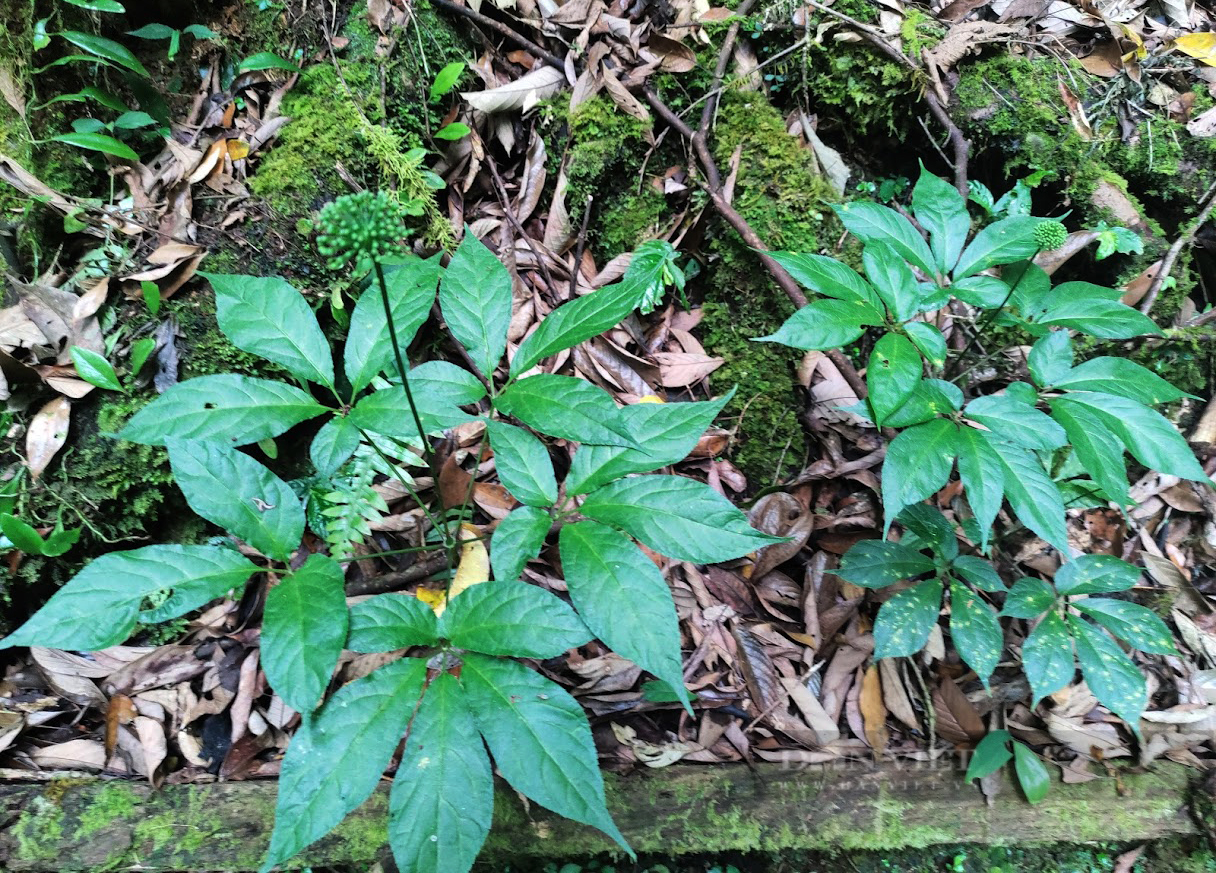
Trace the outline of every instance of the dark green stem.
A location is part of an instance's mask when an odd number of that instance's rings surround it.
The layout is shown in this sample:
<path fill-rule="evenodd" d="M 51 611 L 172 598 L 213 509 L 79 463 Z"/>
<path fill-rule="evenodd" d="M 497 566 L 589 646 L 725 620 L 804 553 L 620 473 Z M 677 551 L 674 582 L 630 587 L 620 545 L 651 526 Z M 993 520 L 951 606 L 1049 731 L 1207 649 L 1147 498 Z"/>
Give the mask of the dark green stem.
<path fill-rule="evenodd" d="M 433 453 L 426 436 L 410 387 L 407 371 L 401 351 L 391 309 L 384 273 L 379 260 L 373 258 L 373 265 L 380 292 L 396 366 L 400 374 L 405 393 L 422 445 L 423 455 L 429 466 L 433 467 Z"/>
<path fill-rule="evenodd" d="M 1029 258 L 1029 263 L 1012 285 L 999 306 L 989 312 L 982 323 L 977 326 L 968 343 L 960 354 L 958 360 L 960 367 L 968 353 L 978 340 L 980 335 L 984 332 L 995 318 L 1005 307 L 1027 272 L 1033 264 L 1033 260 L 1042 250 L 1037 249 Z M 954 378 L 959 378 L 962 374 Z"/>

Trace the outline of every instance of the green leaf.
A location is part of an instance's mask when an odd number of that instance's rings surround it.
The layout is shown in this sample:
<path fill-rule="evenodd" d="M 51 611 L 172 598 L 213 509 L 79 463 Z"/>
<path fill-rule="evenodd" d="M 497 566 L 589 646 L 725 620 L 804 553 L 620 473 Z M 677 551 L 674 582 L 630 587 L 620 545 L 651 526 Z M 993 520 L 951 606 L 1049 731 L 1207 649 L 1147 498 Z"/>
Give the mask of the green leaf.
<path fill-rule="evenodd" d="M 919 382 L 906 402 L 888 416 L 885 423 L 891 427 L 902 428 L 921 423 L 942 415 L 956 411 L 961 407 L 962 393 L 951 383 L 935 379 L 926 379 Z"/>
<path fill-rule="evenodd" d="M 548 374 L 538 374 L 515 381 L 494 399 L 494 405 L 500 413 L 514 417 L 542 433 L 582 443 L 622 446 L 637 449 L 641 448 L 630 433 L 613 399 L 608 393 L 584 380 L 573 377 Z"/>
<path fill-rule="evenodd" d="M 486 387 L 473 373 L 446 361 L 436 360 L 423 363 L 409 369 L 409 378 L 412 390 L 428 397 L 441 398 L 443 402 L 456 407 L 476 403 L 486 396 Z"/>
<path fill-rule="evenodd" d="M 787 252 L 769 252 L 770 256 L 782 266 L 803 287 L 818 294 L 846 301 L 867 305 L 879 319 L 875 323 L 881 323 L 883 304 L 876 292 L 862 276 L 845 264 L 833 258 L 811 254 L 799 254 Z"/>
<path fill-rule="evenodd" d="M 64 0 L 72 5 L 92 11 L 111 13 L 123 13 L 126 11 L 124 6 L 116 0 Z"/>
<path fill-rule="evenodd" d="M 754 339 L 758 342 L 776 342 L 793 348 L 809 350 L 831 349 L 846 345 L 862 335 L 862 324 L 881 324 L 882 318 L 873 313 L 869 305 L 853 301 L 828 299 L 812 301 L 798 310 L 773 334 Z"/>
<path fill-rule="evenodd" d="M 101 152 L 132 161 L 137 161 L 140 157 L 129 146 L 110 136 L 102 134 L 89 132 L 74 132 L 56 135 L 51 137 L 51 141 L 63 142 L 83 149 Z"/>
<path fill-rule="evenodd" d="M 344 590 L 344 574 L 340 563 L 327 556 L 314 554 L 297 570 L 288 574 L 267 593 L 261 633 L 260 663 L 272 687 L 291 708 L 303 713 L 311 712 L 318 704 L 330 680 L 347 638 L 348 620 Z"/>
<path fill-rule="evenodd" d="M 211 284 L 215 292 L 217 321 L 222 332 L 237 347 L 283 366 L 298 378 L 332 387 L 335 381 L 331 351 L 312 311 L 302 294 L 280 277 L 261 277 L 200 272 Z"/>
<path fill-rule="evenodd" d="M 128 551 L 111 553 L 95 558 L 53 595 L 42 608 L 12 634 L 0 642 L 0 648 L 35 645 L 53 648 L 95 651 L 125 642 L 134 629 L 143 598 L 165 593 L 187 592 L 189 596 L 178 600 L 183 613 L 242 585 L 258 568 L 234 550 L 210 546 L 156 545 Z"/>
<path fill-rule="evenodd" d="M 866 374 L 869 405 L 873 413 L 872 418 L 876 426 L 881 427 L 888 415 L 899 409 L 908 399 L 923 377 L 923 361 L 916 347 L 906 338 L 894 333 L 887 333 L 878 340 L 870 356 Z"/>
<path fill-rule="evenodd" d="M 1012 738 L 1007 730 L 996 730 L 988 733 L 975 749 L 965 775 L 965 781 L 970 782 L 977 778 L 982 778 L 995 772 L 1007 763 L 1013 754 L 1007 746 Z"/>
<path fill-rule="evenodd" d="M 885 517 L 884 534 L 904 507 L 924 500 L 942 488 L 949 477 L 958 449 L 958 427 L 953 421 L 943 418 L 912 426 L 900 433 L 889 445 L 882 472 L 882 492 Z"/>
<path fill-rule="evenodd" d="M 560 306 L 543 319 L 534 331 L 522 341 L 510 363 L 510 375 L 518 376 L 528 371 L 540 361 L 613 328 L 626 319 L 639 303 L 639 285 L 622 282 L 601 289 Z"/>
<path fill-rule="evenodd" d="M 260 52 L 245 58 L 237 66 L 236 71 L 238 75 L 244 73 L 272 69 L 280 69 L 292 72 L 299 72 L 299 67 L 272 52 Z"/>
<path fill-rule="evenodd" d="M 349 418 L 356 427 L 414 443 L 422 442 L 409 401 L 409 397 L 402 387 L 389 387 L 377 391 L 360 399 L 350 411 Z M 445 403 L 445 397 L 414 390 L 413 395 L 416 410 L 424 431 L 428 434 L 472 422 L 475 418 L 452 404 Z"/>
<path fill-rule="evenodd" d="M 305 720 L 293 736 L 283 760 L 275 816 L 275 828 L 259 873 L 268 872 L 329 832 L 373 792 L 392 757 L 423 690 L 426 674 L 425 659 L 400 659 L 340 688 L 319 712 Z"/>
<path fill-rule="evenodd" d="M 1028 357 L 1028 366 L 1035 383 L 1042 387 L 1054 385 L 1057 380 L 1069 372 L 1072 367 L 1073 353 L 1071 341 L 1068 330 L 1056 330 L 1048 333 L 1038 339 L 1032 347 Z"/>
<path fill-rule="evenodd" d="M 625 535 L 593 521 L 582 521 L 562 527 L 559 537 L 561 563 L 574 605 L 593 633 L 619 655 L 629 659 L 668 684 L 676 693 L 684 706 L 691 714 L 691 702 L 684 684 L 678 619 L 670 588 L 655 564 Z"/>
<path fill-rule="evenodd" d="M 413 720 L 390 793 L 388 835 L 393 854 L 400 868 L 418 873 L 468 873 L 490 830 L 494 802 L 493 775 L 488 757 L 459 681 L 449 673 L 440 673 L 427 688 Z"/>
<path fill-rule="evenodd" d="M 934 258 L 928 246 L 909 221 L 893 209 L 875 204 L 854 202 L 832 207 L 847 229 L 867 245 L 877 242 L 887 243 L 902 258 L 923 270 L 929 276 L 935 275 Z"/>
<path fill-rule="evenodd" d="M 538 556 L 554 519 L 547 513 L 530 505 L 514 508 L 497 526 L 491 536 L 490 547 L 491 566 L 495 580 L 502 582 L 511 582 L 519 579 L 528 561 Z"/>
<path fill-rule="evenodd" d="M 13 546 L 26 554 L 35 556 L 44 554 L 45 543 L 41 535 L 28 523 L 8 513 L 0 514 L 0 531 L 9 539 Z"/>
<path fill-rule="evenodd" d="M 602 780 L 590 728 L 580 705 L 562 688 L 519 663 L 471 653 L 464 656 L 461 679 L 471 711 L 494 758 L 497 769 L 514 788 L 551 811 L 575 821 L 597 827 L 628 851 L 628 847 L 606 808 Z"/>
<path fill-rule="evenodd" d="M 880 588 L 933 571 L 935 565 L 931 559 L 918 551 L 898 543 L 876 540 L 864 540 L 854 545 L 843 557 L 836 575 L 851 583 L 868 588 Z"/>
<path fill-rule="evenodd" d="M 1096 337 L 1110 339 L 1125 339 L 1143 335 L 1159 335 L 1163 332 L 1152 320 L 1140 312 L 1117 301 L 1098 298 L 1067 299 L 1052 306 L 1047 313 L 1038 323 L 1046 326 L 1057 325 L 1074 329 Z"/>
<path fill-rule="evenodd" d="M 521 503 L 539 507 L 549 507 L 557 502 L 558 490 L 551 460 L 543 443 L 532 434 L 521 428 L 498 421 L 488 421 L 486 426 L 499 478 L 503 486 Z"/>
<path fill-rule="evenodd" d="M 1004 647 L 1003 634 L 995 610 L 966 587 L 955 583 L 951 585 L 951 612 L 950 625 L 951 637 L 960 656 L 976 673 L 986 689 L 1000 659 Z"/>
<path fill-rule="evenodd" d="M 1015 740 L 1013 744 L 1015 774 L 1029 804 L 1036 804 L 1046 797 L 1050 788 L 1050 777 L 1046 766 L 1027 746 Z"/>
<path fill-rule="evenodd" d="M 1013 216 L 994 223 L 980 230 L 964 250 L 952 274 L 955 281 L 973 275 L 993 266 L 1007 264 L 1033 257 L 1039 250 L 1034 238 L 1034 229 L 1046 220 L 1027 216 Z"/>
<path fill-rule="evenodd" d="M 1064 402 L 1052 401 L 1052 416 L 1064 429 L 1076 458 L 1109 499 L 1126 508 L 1130 501 L 1126 469 L 1123 454 L 1124 448 L 1118 437 L 1108 429 L 1100 419 L 1085 407 Z"/>
<path fill-rule="evenodd" d="M 464 238 L 453 255 L 440 281 L 439 300 L 443 316 L 453 337 L 465 347 L 474 363 L 487 378 L 491 377 L 505 350 L 512 305 L 512 279 L 506 268 L 492 252 L 466 227 Z"/>
<path fill-rule="evenodd" d="M 304 509 L 291 487 L 249 456 L 222 444 L 203 441 L 171 441 L 168 446 L 174 479 L 194 512 L 243 540 L 265 555 L 285 561 L 300 544 L 305 525 Z"/>
<path fill-rule="evenodd" d="M 1067 443 L 1067 437 L 1063 428 L 1045 414 L 1017 400 L 1001 395 L 989 395 L 975 398 L 966 405 L 965 412 L 966 416 L 984 425 L 997 438 L 1026 448 L 1048 450 L 1059 448 Z"/>
<path fill-rule="evenodd" d="M 128 441 L 151 445 L 165 445 L 167 439 L 221 441 L 234 445 L 245 445 L 282 434 L 296 424 L 329 411 L 302 390 L 276 381 L 229 374 L 197 377 L 172 386 L 133 416 L 118 436 Z"/>
<path fill-rule="evenodd" d="M 986 442 L 996 451 L 1003 468 L 1005 497 L 1020 520 L 1032 531 L 1063 553 L 1067 553 L 1067 531 L 1065 525 L 1064 504 L 1059 489 L 1033 454 L 1025 449 L 995 440 L 985 433 Z"/>
<path fill-rule="evenodd" d="M 467 136 L 471 133 L 471 128 L 466 124 L 459 122 L 454 122 L 448 124 L 436 131 L 434 135 L 435 139 L 451 141 L 459 140 Z"/>
<path fill-rule="evenodd" d="M 971 305 L 984 309 L 999 309 L 1010 296 L 1010 286 L 998 278 L 990 276 L 974 276 L 955 282 L 949 289 L 957 298 Z"/>
<path fill-rule="evenodd" d="M 1030 407 L 1036 407 L 1039 401 L 1039 393 L 1034 386 L 1027 382 L 1021 381 L 1013 381 L 1007 385 L 1003 395 L 1010 399 Z"/>
<path fill-rule="evenodd" d="M 149 77 L 148 71 L 129 49 L 117 42 L 94 34 L 72 31 L 63 31 L 56 34 L 76 46 L 93 55 L 112 62 L 145 78 Z"/>
<path fill-rule="evenodd" d="M 145 39 L 155 40 L 171 38 L 177 31 L 163 24 L 155 23 L 150 23 L 136 30 L 131 31 L 127 31 L 127 35 Z M 75 2 L 75 0 L 69 0 L 69 2 Z"/>
<path fill-rule="evenodd" d="M 899 592 L 884 603 L 880 609 L 873 630 L 875 644 L 874 655 L 875 659 L 913 655 L 924 646 L 932 629 L 936 624 L 941 605 L 943 586 L 940 579 L 931 579 Z"/>
<path fill-rule="evenodd" d="M 1047 582 L 1036 578 L 1024 577 L 1015 582 L 1008 594 L 1001 615 L 1025 619 L 1037 618 L 1051 608 L 1056 600 L 1056 593 Z"/>
<path fill-rule="evenodd" d="M 632 449 L 615 446 L 582 445 L 577 449 L 565 481 L 567 494 L 581 494 L 631 473 L 649 472 L 684 460 L 722 409 L 734 395 L 734 389 L 718 400 L 680 403 L 641 403 L 622 407 L 618 413 L 627 430 L 643 448 Z"/>
<path fill-rule="evenodd" d="M 946 275 L 958 260 L 970 230 L 971 223 L 965 200 L 951 184 L 927 171 L 922 162 L 920 175 L 912 193 L 912 203 L 913 213 L 919 224 L 930 233 L 930 244 L 938 271 Z"/>
<path fill-rule="evenodd" d="M 1160 472 L 1205 483 L 1208 479 L 1187 443 L 1170 422 L 1158 413 L 1133 400 L 1111 394 L 1094 392 L 1070 392 L 1067 396 L 1053 401 L 1053 409 L 1079 404 L 1103 422 L 1123 443 L 1131 454 L 1144 465 Z"/>
<path fill-rule="evenodd" d="M 95 100 L 101 105 L 118 112 L 125 112 L 128 108 L 122 100 L 108 92 L 94 86 L 85 86 L 76 92 L 58 95 L 30 109 L 42 109 L 59 102 L 84 102 L 89 99 Z"/>
<path fill-rule="evenodd" d="M 957 443 L 959 476 L 980 532 L 980 549 L 986 551 L 993 524 L 1000 509 L 1005 488 L 1005 468 L 1000 458 L 979 429 L 966 427 L 958 428 Z"/>
<path fill-rule="evenodd" d="M 183 32 L 189 34 L 195 38 L 200 40 L 207 39 L 214 39 L 219 38 L 220 34 L 201 24 L 191 24 L 183 28 Z"/>
<path fill-rule="evenodd" d="M 1055 611 L 1048 612 L 1027 638 L 1022 649 L 1023 668 L 1032 689 L 1032 707 L 1041 699 L 1065 687 L 1072 681 L 1075 671 L 1072 639 L 1064 622 Z"/>
<path fill-rule="evenodd" d="M 434 103 L 447 94 L 455 87 L 465 69 L 465 62 L 456 61 L 447 64 L 437 73 L 429 91 L 429 101 Z"/>
<path fill-rule="evenodd" d="M 712 563 L 739 557 L 769 544 L 786 541 L 785 537 L 771 537 L 753 529 L 744 514 L 727 499 L 704 483 L 683 477 L 655 475 L 636 477 L 613 482 L 590 493 L 579 510 L 584 516 L 622 530 L 664 555 L 691 562 Z"/>
<path fill-rule="evenodd" d="M 1121 395 L 1148 406 L 1152 406 L 1184 398 L 1188 396 L 1151 371 L 1125 358 L 1101 356 L 1090 359 L 1058 376 L 1052 384 L 1056 387 L 1070 390 L 1095 391 Z"/>
<path fill-rule="evenodd" d="M 1054 579 L 1055 589 L 1062 594 L 1075 595 L 1119 592 L 1134 587 L 1139 580 L 1140 572 L 1136 567 L 1113 556 L 1096 554 L 1092 555 L 1080 555 L 1064 563 L 1057 572 Z"/>
<path fill-rule="evenodd" d="M 70 354 L 78 376 L 85 381 L 100 388 L 117 391 L 122 391 L 122 387 L 112 366 L 103 356 L 93 351 L 77 346 L 71 346 Z"/>
<path fill-rule="evenodd" d="M 957 541 L 954 527 L 941 511 L 924 503 L 914 503 L 901 510 L 896 519 L 904 528 L 938 552 L 944 552 L 952 548 L 957 555 Z"/>
<path fill-rule="evenodd" d="M 1108 598 L 1087 598 L 1079 601 L 1074 601 L 1071 605 L 1095 620 L 1113 634 L 1141 651 L 1165 654 L 1178 654 L 1172 636 L 1166 625 L 1152 610 L 1134 603 Z"/>
<path fill-rule="evenodd" d="M 319 475 L 325 477 L 332 477 L 344 463 L 353 455 L 361 440 L 361 435 L 357 427 L 348 416 L 336 416 L 325 423 L 314 437 L 310 445 L 310 459 Z"/>
<path fill-rule="evenodd" d="M 964 579 L 980 590 L 991 592 L 1005 592 L 1005 584 L 991 562 L 981 558 L 972 556 L 960 556 L 952 562 L 953 569 Z"/>
<path fill-rule="evenodd" d="M 114 129 L 123 130 L 133 130 L 155 126 L 159 123 L 152 116 L 145 112 L 139 111 L 128 111 L 123 113 L 111 123 Z"/>
<path fill-rule="evenodd" d="M 542 588 L 521 582 L 495 582 L 484 584 L 475 584 L 451 599 L 438 624 L 438 635 L 459 647 L 484 654 L 545 659 L 557 657 L 588 642 L 592 637 L 582 621 L 564 601 Z"/>
<path fill-rule="evenodd" d="M 1143 239 L 1136 233 L 1127 228 L 1119 226 L 1107 227 L 1105 222 L 1100 222 L 1096 231 L 1099 244 L 1095 253 L 1095 260 L 1102 260 L 1115 253 L 1142 253 L 1144 249 Z"/>
<path fill-rule="evenodd" d="M 865 246 L 862 258 L 867 277 L 895 319 L 901 322 L 910 318 L 916 313 L 920 296 L 916 278 L 902 256 L 891 246 L 881 241 L 874 241 Z"/>
<path fill-rule="evenodd" d="M 433 610 L 414 596 L 405 594 L 382 594 L 362 601 L 350 607 L 348 634 L 345 648 L 362 653 L 374 653 L 389 652 L 414 646 L 432 645 L 438 640 L 437 621 Z"/>
<path fill-rule="evenodd" d="M 1143 674 L 1110 636 L 1090 623 L 1071 615 L 1068 620 L 1076 642 L 1077 658 L 1085 681 L 1099 701 L 1128 724 L 1134 733 L 1139 734 L 1139 721 L 1148 701 L 1147 687 Z"/>
<path fill-rule="evenodd" d="M 131 344 L 129 362 L 131 377 L 138 375 L 149 357 L 156 348 L 156 340 L 151 337 L 145 337 Z"/>
<path fill-rule="evenodd" d="M 344 352 L 344 369 L 354 391 L 358 392 L 368 385 L 374 377 L 395 364 L 390 333 L 385 315 L 382 295 L 377 283 L 373 282 L 361 295 L 351 314 L 351 322 Z M 438 254 L 427 259 L 413 259 L 402 265 L 384 267 L 385 284 L 394 326 L 400 348 L 404 350 L 412 341 L 417 331 L 429 316 L 441 270 Z"/>
<path fill-rule="evenodd" d="M 913 343 L 932 367 L 937 368 L 944 366 L 947 354 L 947 347 L 945 337 L 938 328 L 925 322 L 912 321 L 906 323 L 904 327 Z"/>

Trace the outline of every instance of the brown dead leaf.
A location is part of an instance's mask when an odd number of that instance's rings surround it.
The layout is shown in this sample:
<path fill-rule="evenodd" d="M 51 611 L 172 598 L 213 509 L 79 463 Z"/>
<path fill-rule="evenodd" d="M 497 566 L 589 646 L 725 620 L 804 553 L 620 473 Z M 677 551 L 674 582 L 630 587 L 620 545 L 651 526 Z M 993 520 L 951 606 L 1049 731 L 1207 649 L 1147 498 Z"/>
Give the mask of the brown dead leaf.
<path fill-rule="evenodd" d="M 117 759 L 107 768 L 107 758 L 103 744 L 97 740 L 87 739 L 76 739 L 38 749 L 30 753 L 33 760 L 44 769 L 55 770 L 71 770 L 80 769 L 100 771 L 104 769 L 108 769 L 118 772 L 126 772 L 127 768 L 121 759 Z"/>
<path fill-rule="evenodd" d="M 461 92 L 461 96 L 475 109 L 488 114 L 530 109 L 540 101 L 557 93 L 567 86 L 565 73 L 545 64 L 506 84 L 478 92 Z"/>
<path fill-rule="evenodd" d="M 876 665 L 871 664 L 864 673 L 861 686 L 859 704 L 864 724 L 864 734 L 877 760 L 885 757 L 885 752 L 889 739 L 889 734 L 886 726 L 887 710 L 884 703 L 879 670 Z"/>
<path fill-rule="evenodd" d="M 773 536 L 790 537 L 790 541 L 777 543 L 761 548 L 757 554 L 751 577 L 755 583 L 776 567 L 797 555 L 806 543 L 814 524 L 814 516 L 792 495 L 786 492 L 777 492 L 762 497 L 749 512 L 749 520 L 756 529 Z"/>
<path fill-rule="evenodd" d="M 937 733 L 945 740 L 958 744 L 975 744 L 985 735 L 986 730 L 977 710 L 948 675 L 942 675 L 938 684 L 933 693 L 933 703 L 937 718 L 935 725 Z"/>
<path fill-rule="evenodd" d="M 137 714 L 135 705 L 130 697 L 122 694 L 113 695 L 108 703 L 105 725 L 105 741 L 104 746 L 107 758 L 113 755 L 118 742 L 119 726 L 131 723 L 135 718 Z"/>
<path fill-rule="evenodd" d="M 67 397 L 57 397 L 44 405 L 32 419 L 27 430 L 25 452 L 32 479 L 37 480 L 66 442 L 69 428 L 71 407 Z"/>
<path fill-rule="evenodd" d="M 687 387 L 706 377 L 725 363 L 724 359 L 701 354 L 682 352 L 656 352 L 654 357 L 660 368 L 660 379 L 663 387 L 672 388 Z"/>
<path fill-rule="evenodd" d="M 26 115 L 26 104 L 24 92 L 11 70 L 6 66 L 0 66 L 0 94 L 10 106 L 23 120 Z"/>
<path fill-rule="evenodd" d="M 660 60 L 660 71 L 672 73 L 684 73 L 695 69 L 697 64 L 695 52 L 690 48 L 675 40 L 657 33 L 652 33 L 647 42 L 648 47 Z"/>

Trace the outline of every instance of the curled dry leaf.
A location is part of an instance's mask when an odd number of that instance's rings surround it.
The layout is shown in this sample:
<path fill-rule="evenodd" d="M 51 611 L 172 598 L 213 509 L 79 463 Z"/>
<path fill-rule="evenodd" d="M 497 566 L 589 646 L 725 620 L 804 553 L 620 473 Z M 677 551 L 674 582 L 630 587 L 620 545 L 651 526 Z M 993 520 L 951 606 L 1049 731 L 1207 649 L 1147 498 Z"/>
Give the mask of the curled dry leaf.
<path fill-rule="evenodd" d="M 814 517 L 797 499 L 787 492 L 777 492 L 761 498 L 749 512 L 749 520 L 756 529 L 773 536 L 790 537 L 790 541 L 778 543 L 763 547 L 757 554 L 751 577 L 756 582 L 773 569 L 796 556 L 806 543 L 814 524 Z"/>
<path fill-rule="evenodd" d="M 527 111 L 540 101 L 557 93 L 566 87 L 565 73 L 547 65 L 534 69 L 520 78 L 501 86 L 478 92 L 461 92 L 461 96 L 475 109 L 488 114 L 520 110 Z"/>
<path fill-rule="evenodd" d="M 57 397 L 44 405 L 30 422 L 26 436 L 26 460 L 29 467 L 32 479 L 36 480 L 42 474 L 53 459 L 66 443 L 68 433 L 71 408 L 69 400 L 65 397 Z"/>
<path fill-rule="evenodd" d="M 107 711 L 105 725 L 105 750 L 107 757 L 112 756 L 117 745 L 120 726 L 131 723 L 136 717 L 137 713 L 136 707 L 131 698 L 121 694 L 116 694 L 110 699 Z"/>
<path fill-rule="evenodd" d="M 865 738 L 873 751 L 875 758 L 880 759 L 884 757 L 889 738 L 889 734 L 886 726 L 887 710 L 884 704 L 879 669 L 872 663 L 866 670 L 862 679 L 859 702 L 861 712 L 863 719 Z"/>
<path fill-rule="evenodd" d="M 94 682 L 79 672 L 76 661 L 80 657 L 56 649 L 33 647 L 30 652 L 32 660 L 53 691 L 60 696 L 80 706 L 92 706 L 100 708 L 106 704 L 106 699 Z"/>
<path fill-rule="evenodd" d="M 657 33 L 652 33 L 647 42 L 647 46 L 659 59 L 660 71 L 674 73 L 681 73 L 693 70 L 697 64 L 695 52 L 690 48 L 675 40 Z"/>

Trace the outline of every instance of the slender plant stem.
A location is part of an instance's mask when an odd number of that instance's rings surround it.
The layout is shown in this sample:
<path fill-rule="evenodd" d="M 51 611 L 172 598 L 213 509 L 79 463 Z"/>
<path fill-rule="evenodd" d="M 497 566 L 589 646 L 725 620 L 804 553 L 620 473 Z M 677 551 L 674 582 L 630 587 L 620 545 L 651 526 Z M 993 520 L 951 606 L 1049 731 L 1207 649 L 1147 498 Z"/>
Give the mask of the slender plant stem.
<path fill-rule="evenodd" d="M 979 336 L 983 333 L 995 318 L 997 314 L 1004 309 L 1029 269 L 1034 265 L 1033 260 L 1042 250 L 1037 249 L 1030 257 L 1028 267 L 1018 276 L 999 306 L 988 313 L 983 321 L 977 327 L 959 356 L 958 360 L 961 365 L 967 354 L 978 340 Z M 971 370 L 969 369 L 953 378 L 956 380 Z"/>
<path fill-rule="evenodd" d="M 387 465 L 393 470 L 396 477 L 406 492 L 421 508 L 434 529 L 440 532 L 445 538 L 445 547 L 447 543 L 446 532 L 431 513 L 426 504 L 411 484 L 400 471 L 397 464 L 390 458 L 370 436 L 367 431 L 360 429 L 361 436 Z"/>
<path fill-rule="evenodd" d="M 401 351 L 392 313 L 382 266 L 378 260 L 373 260 L 375 274 L 379 288 L 396 365 L 401 376 L 405 394 L 422 444 L 423 454 L 429 466 L 433 467 L 433 452 L 428 442 L 410 386 L 407 371 Z"/>

